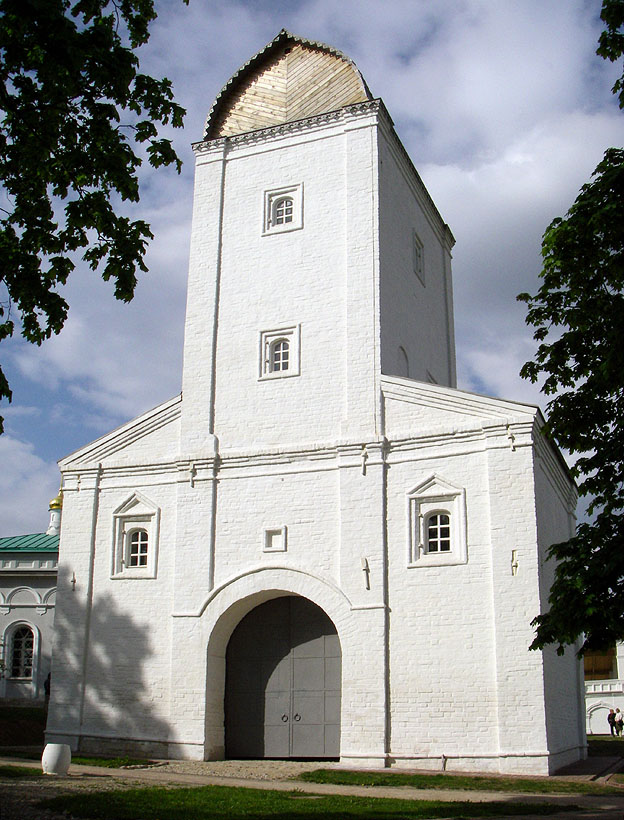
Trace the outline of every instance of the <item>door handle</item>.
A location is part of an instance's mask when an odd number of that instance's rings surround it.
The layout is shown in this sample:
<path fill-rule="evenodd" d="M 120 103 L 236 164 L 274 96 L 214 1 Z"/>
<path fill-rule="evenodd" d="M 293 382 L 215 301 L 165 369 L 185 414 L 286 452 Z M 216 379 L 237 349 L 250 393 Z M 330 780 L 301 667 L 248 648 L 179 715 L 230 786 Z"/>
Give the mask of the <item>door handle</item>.
<path fill-rule="evenodd" d="M 288 716 L 287 714 L 283 714 L 281 718 L 282 722 L 288 722 Z"/>
<path fill-rule="evenodd" d="M 294 716 L 294 720 L 298 722 L 299 721 L 301 720 L 301 717 L 297 712 Z"/>

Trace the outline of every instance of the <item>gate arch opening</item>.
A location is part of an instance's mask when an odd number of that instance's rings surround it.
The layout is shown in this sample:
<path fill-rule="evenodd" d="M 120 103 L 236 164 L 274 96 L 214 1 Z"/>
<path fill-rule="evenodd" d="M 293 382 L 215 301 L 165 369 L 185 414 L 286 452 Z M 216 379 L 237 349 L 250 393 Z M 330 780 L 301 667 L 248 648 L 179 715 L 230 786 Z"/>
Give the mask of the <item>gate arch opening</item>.
<path fill-rule="evenodd" d="M 240 622 L 231 635 L 226 653 L 225 704 L 225 753 L 227 758 L 299 758 L 326 759 L 339 758 L 340 752 L 341 670 L 341 646 L 335 626 L 323 610 L 311 601 L 299 596 L 290 595 L 272 599 L 255 607 Z"/>

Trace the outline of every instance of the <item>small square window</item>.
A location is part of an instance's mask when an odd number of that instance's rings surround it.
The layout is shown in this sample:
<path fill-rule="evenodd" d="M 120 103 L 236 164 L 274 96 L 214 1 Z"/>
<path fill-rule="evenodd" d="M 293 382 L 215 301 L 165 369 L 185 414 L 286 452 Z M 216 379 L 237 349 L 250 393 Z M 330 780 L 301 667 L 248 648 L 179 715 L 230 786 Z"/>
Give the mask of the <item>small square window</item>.
<path fill-rule="evenodd" d="M 259 379 L 267 379 L 300 375 L 300 358 L 299 354 L 300 340 L 300 326 L 296 325 L 260 332 L 260 348 Z"/>
<path fill-rule="evenodd" d="M 423 285 L 425 285 L 424 247 L 422 242 L 416 232 L 413 232 L 413 268 L 414 272 L 419 278 Z"/>
<path fill-rule="evenodd" d="M 297 184 L 277 189 L 268 190 L 264 192 L 263 220 L 263 227 L 262 231 L 264 235 L 285 232 L 299 229 L 303 227 L 303 184 Z"/>

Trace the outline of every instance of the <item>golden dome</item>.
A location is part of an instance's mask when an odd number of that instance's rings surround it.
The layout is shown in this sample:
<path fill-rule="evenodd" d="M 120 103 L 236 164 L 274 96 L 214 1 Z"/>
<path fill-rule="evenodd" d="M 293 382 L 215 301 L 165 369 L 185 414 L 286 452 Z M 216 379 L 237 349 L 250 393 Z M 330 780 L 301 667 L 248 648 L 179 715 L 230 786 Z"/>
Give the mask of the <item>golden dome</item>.
<path fill-rule="evenodd" d="M 52 499 L 49 503 L 49 509 L 51 510 L 58 509 L 62 509 L 63 496 L 62 491 L 62 487 L 57 495 L 57 496 Z"/>

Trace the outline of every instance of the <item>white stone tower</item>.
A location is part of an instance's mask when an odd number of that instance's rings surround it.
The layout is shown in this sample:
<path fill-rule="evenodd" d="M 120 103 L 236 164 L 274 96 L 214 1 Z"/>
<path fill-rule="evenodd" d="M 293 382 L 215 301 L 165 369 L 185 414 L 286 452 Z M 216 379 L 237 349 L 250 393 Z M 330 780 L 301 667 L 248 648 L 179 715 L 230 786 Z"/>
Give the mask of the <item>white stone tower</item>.
<path fill-rule="evenodd" d="M 183 393 L 184 447 L 191 453 L 205 445 L 197 430 L 216 435 L 222 448 L 332 440 L 344 434 L 365 438 L 382 434 L 379 379 L 382 372 L 455 387 L 455 367 L 450 262 L 451 236 L 395 134 L 382 102 L 373 98 L 352 61 L 328 47 L 300 40 L 284 31 L 229 81 L 208 115 L 205 141 L 196 145 L 196 185 L 187 310 Z M 290 349 L 287 369 L 277 371 L 269 361 L 271 348 L 283 338 Z M 281 218 L 278 210 L 285 202 L 289 210 Z"/>
<path fill-rule="evenodd" d="M 571 534 L 575 493 L 562 460 L 539 433 L 544 422 L 538 409 L 456 390 L 450 257 L 453 240 L 393 129 L 389 115 L 348 58 L 331 48 L 282 32 L 228 81 L 209 114 L 204 139 L 195 145 L 196 170 L 182 394 L 62 460 L 64 505 L 54 678 L 48 737 L 81 748 L 135 750 L 174 757 L 335 757 L 353 765 L 392 765 L 548 772 L 584 754 L 581 672 L 573 654 L 530 653 L 531 620 L 546 603 L 551 574 L 545 548 Z"/>

